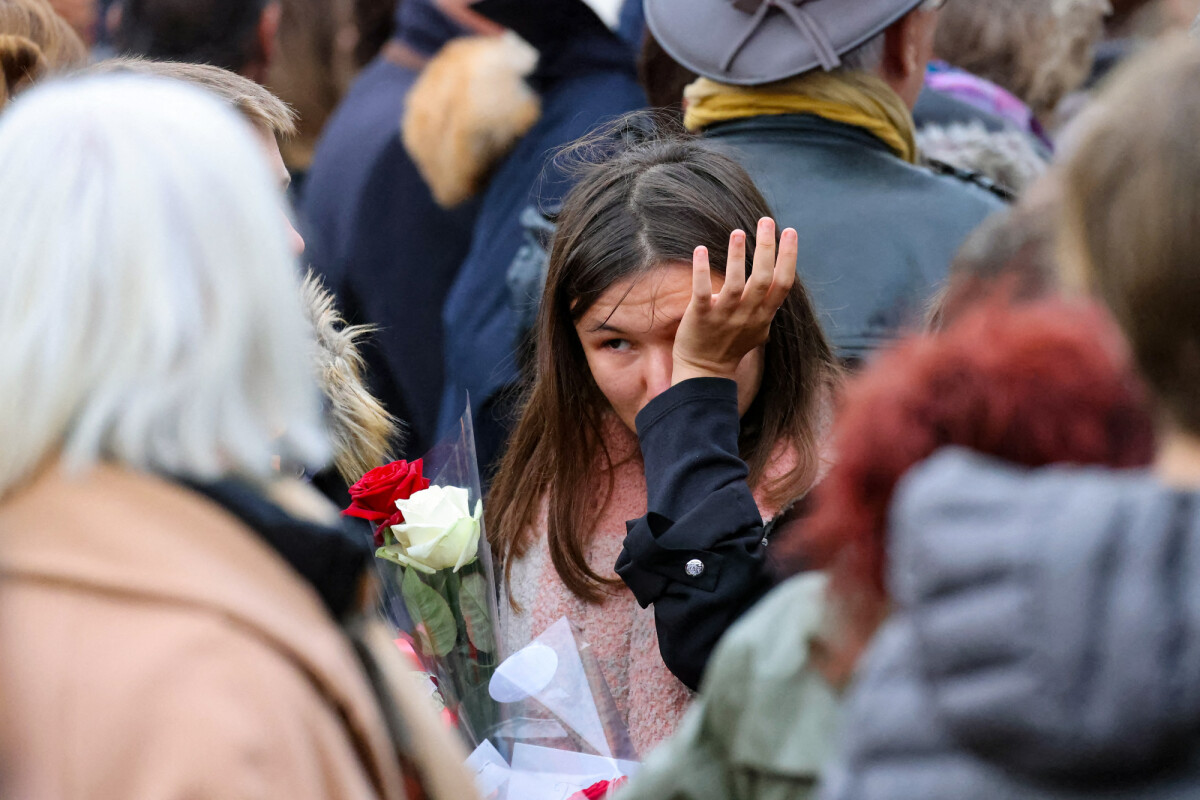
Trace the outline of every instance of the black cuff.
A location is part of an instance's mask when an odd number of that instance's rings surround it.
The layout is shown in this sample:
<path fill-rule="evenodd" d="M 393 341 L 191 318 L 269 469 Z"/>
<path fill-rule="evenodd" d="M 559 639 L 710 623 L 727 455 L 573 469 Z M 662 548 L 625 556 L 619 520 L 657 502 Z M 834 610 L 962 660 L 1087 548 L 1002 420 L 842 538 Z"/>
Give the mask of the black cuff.
<path fill-rule="evenodd" d="M 761 518 L 751 495 L 744 487 L 731 486 L 711 496 L 709 501 L 679 521 L 651 512 L 644 517 L 627 523 L 627 535 L 615 569 L 644 608 L 654 602 L 674 583 L 705 592 L 712 592 L 717 588 L 726 557 L 761 560 Z M 699 561 L 699 574 L 688 573 L 688 564 Z"/>

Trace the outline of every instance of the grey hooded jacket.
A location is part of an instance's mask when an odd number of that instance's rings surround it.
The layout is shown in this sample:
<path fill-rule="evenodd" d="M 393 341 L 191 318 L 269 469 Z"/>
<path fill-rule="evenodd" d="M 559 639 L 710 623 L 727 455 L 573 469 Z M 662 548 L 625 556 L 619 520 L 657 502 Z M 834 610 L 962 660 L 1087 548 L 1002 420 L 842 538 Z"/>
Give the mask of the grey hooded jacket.
<path fill-rule="evenodd" d="M 898 610 L 872 643 L 845 707 L 839 753 L 825 773 L 820 796 L 826 800 L 975 798 L 1200 797 L 1200 509 L 1200 494 L 1169 490 L 1146 473 L 1067 468 L 1025 470 L 951 448 L 914 470 L 900 485 L 892 515 L 889 582 Z"/>

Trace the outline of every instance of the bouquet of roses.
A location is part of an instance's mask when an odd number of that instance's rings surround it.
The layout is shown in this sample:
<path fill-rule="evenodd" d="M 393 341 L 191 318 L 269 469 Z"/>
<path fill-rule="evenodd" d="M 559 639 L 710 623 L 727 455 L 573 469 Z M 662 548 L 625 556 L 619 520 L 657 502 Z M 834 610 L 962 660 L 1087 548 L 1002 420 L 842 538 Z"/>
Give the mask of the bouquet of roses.
<path fill-rule="evenodd" d="M 385 613 L 399 632 L 402 649 L 412 652 L 433 681 L 446 711 L 474 750 L 467 764 L 476 776 L 481 795 L 488 800 L 564 800 L 582 790 L 585 797 L 602 796 L 637 769 L 633 748 L 592 650 L 566 618 L 556 621 L 525 647 L 499 660 L 497 592 L 490 552 L 482 525 L 482 505 L 469 410 L 461 419 L 458 430 L 417 461 L 397 461 L 370 471 L 350 489 L 352 504 L 342 513 L 369 521 L 375 527 L 376 561 Z"/>
<path fill-rule="evenodd" d="M 425 670 L 434 678 L 443 702 L 471 744 L 481 743 L 496 723 L 496 705 L 488 696 L 488 685 L 497 665 L 496 599 L 490 552 L 482 531 L 482 502 L 469 412 L 463 416 L 458 430 L 422 458 L 412 462 L 398 461 L 371 470 L 350 489 L 351 505 L 342 513 L 369 521 L 375 528 L 377 564 L 386 614 L 408 640 Z"/>

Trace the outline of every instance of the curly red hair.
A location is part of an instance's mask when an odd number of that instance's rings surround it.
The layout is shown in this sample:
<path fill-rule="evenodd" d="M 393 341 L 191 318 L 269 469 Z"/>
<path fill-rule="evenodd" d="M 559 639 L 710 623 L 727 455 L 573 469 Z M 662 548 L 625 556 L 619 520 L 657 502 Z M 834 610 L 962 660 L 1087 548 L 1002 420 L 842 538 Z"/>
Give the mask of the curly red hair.
<path fill-rule="evenodd" d="M 1144 392 L 1119 333 L 1101 309 L 1052 300 L 1015 308 L 989 305 L 967 314 L 939 334 L 911 337 L 881 355 L 846 385 L 832 433 L 836 463 L 814 494 L 814 509 L 808 520 L 780 544 L 783 562 L 821 568 L 830 572 L 830 594 L 845 643 L 855 654 L 873 633 L 889 604 L 884 577 L 887 515 L 894 488 L 906 471 L 944 445 L 961 445 L 1029 467 L 1061 462 L 1129 467 L 1147 465 L 1153 454 L 1153 422 Z"/>

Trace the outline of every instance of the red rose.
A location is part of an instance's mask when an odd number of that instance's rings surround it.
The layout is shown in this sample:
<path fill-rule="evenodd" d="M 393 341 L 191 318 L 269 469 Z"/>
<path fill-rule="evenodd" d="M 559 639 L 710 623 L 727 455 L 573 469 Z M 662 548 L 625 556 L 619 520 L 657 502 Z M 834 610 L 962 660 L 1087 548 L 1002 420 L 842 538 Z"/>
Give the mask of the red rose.
<path fill-rule="evenodd" d="M 379 524 L 375 530 L 374 537 L 376 547 L 382 547 L 385 543 L 385 531 L 392 526 L 401 524 L 405 521 L 403 513 L 397 508 L 393 514 Z"/>
<path fill-rule="evenodd" d="M 622 777 L 612 781 L 601 781 L 571 796 L 568 800 L 603 800 L 608 797 L 619 788 L 629 781 L 627 777 Z"/>
<path fill-rule="evenodd" d="M 387 520 L 397 514 L 396 500 L 408 499 L 413 493 L 430 487 L 430 481 L 422 476 L 423 461 L 419 459 L 412 462 L 398 461 L 370 470 L 348 490 L 353 502 L 342 514 L 375 522 Z"/>

